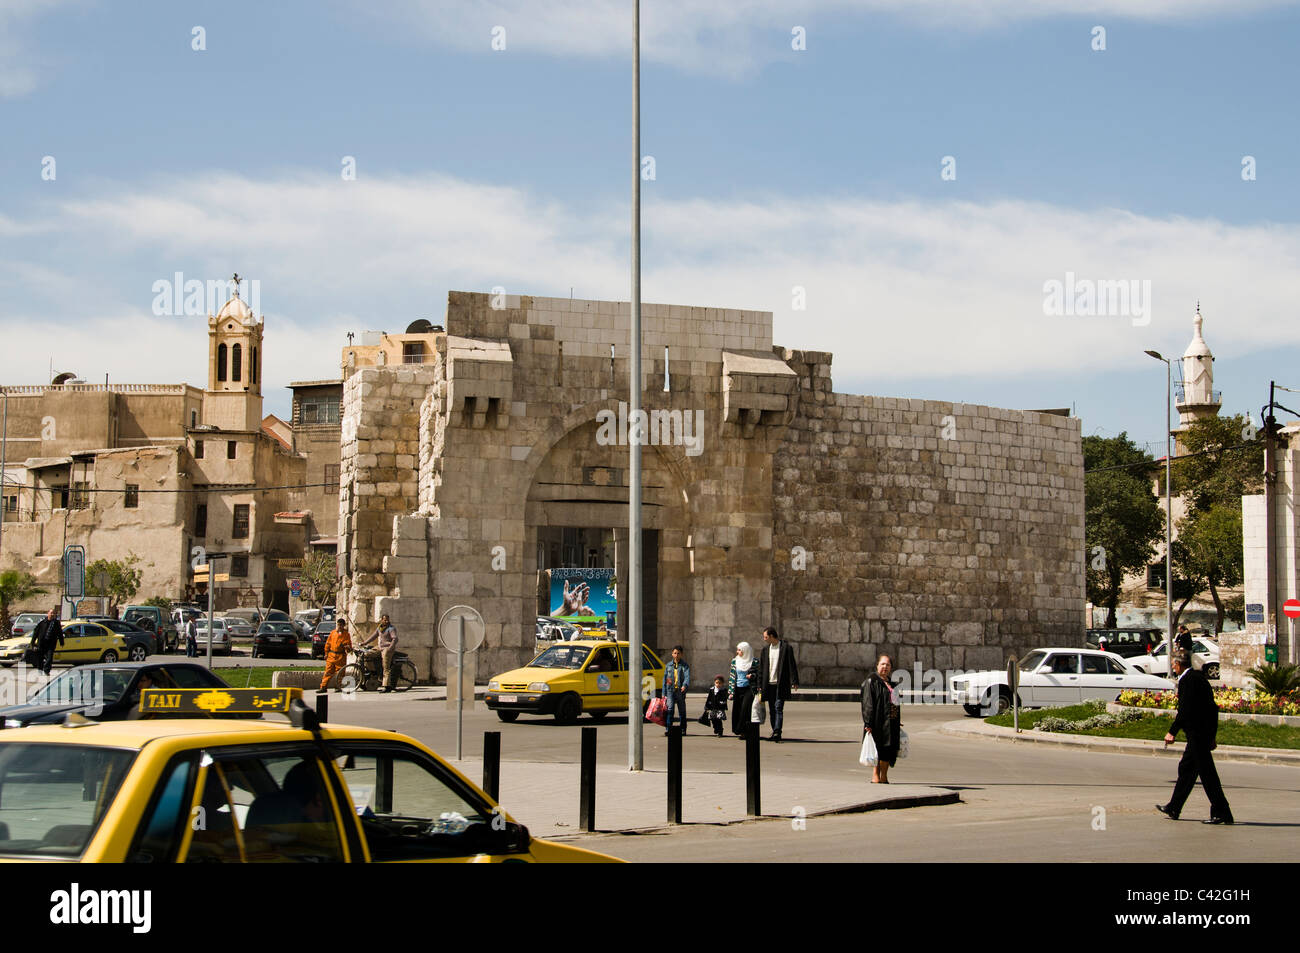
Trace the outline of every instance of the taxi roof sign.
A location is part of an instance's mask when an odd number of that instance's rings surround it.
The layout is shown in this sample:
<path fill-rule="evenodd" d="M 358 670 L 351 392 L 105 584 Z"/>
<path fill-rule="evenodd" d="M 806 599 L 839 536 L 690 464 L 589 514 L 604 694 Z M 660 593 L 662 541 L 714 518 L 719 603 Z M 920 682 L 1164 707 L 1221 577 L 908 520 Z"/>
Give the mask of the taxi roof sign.
<path fill-rule="evenodd" d="M 302 690 L 298 688 L 245 689 L 223 688 L 190 689 L 150 688 L 140 691 L 139 711 L 143 714 L 187 714 L 203 716 L 215 716 L 231 714 L 257 714 L 269 712 L 288 714 L 293 701 L 301 699 Z"/>

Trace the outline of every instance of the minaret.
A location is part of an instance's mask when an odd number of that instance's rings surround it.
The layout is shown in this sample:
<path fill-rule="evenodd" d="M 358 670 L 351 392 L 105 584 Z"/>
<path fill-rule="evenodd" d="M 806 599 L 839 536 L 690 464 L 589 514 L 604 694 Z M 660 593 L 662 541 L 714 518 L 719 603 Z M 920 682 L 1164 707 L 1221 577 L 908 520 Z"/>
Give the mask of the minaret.
<path fill-rule="evenodd" d="M 1174 431 L 1175 437 L 1197 420 L 1218 416 L 1221 406 L 1220 393 L 1213 390 L 1213 356 L 1202 335 L 1203 321 L 1198 301 L 1196 314 L 1193 320 L 1194 335 L 1182 358 L 1182 372 L 1183 382 L 1176 392 L 1175 405 L 1180 417 L 1180 426 Z"/>
<path fill-rule="evenodd" d="M 240 298 L 239 277 L 237 273 L 231 278 L 235 291 L 217 314 L 208 316 L 209 352 L 208 382 L 204 397 L 203 423 L 229 430 L 259 430 L 262 419 L 261 370 L 264 318 L 259 321 L 249 306 Z"/>

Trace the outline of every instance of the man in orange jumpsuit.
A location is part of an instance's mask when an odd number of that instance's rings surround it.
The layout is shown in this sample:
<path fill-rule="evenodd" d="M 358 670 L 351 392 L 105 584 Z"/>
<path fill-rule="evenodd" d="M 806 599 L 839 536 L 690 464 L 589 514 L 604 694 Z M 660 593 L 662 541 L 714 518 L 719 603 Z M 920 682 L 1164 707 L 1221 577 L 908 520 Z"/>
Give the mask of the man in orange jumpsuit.
<path fill-rule="evenodd" d="M 337 620 L 335 629 L 328 636 L 325 647 L 326 669 L 320 685 L 321 692 L 327 690 L 330 681 L 342 670 L 346 663 L 348 653 L 352 650 L 352 646 L 346 618 L 340 616 Z"/>

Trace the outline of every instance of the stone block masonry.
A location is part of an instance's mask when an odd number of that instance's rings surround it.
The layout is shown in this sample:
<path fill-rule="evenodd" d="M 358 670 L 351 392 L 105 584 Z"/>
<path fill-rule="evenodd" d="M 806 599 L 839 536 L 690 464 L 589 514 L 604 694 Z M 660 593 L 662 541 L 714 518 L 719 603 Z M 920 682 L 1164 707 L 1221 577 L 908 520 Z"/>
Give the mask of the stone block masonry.
<path fill-rule="evenodd" d="M 797 648 L 804 684 L 858 685 L 883 649 L 901 666 L 1002 667 L 1004 654 L 1055 641 L 1077 645 L 1083 630 L 1083 477 L 1079 421 L 1047 414 L 833 393 L 829 354 L 772 347 L 770 313 L 645 304 L 644 409 L 697 414 L 703 423 L 698 447 L 663 439 L 643 451 L 644 526 L 651 547 L 645 599 L 647 643 L 663 651 L 680 641 L 697 672 L 725 671 L 738 640 L 760 645 L 763 626 L 776 624 Z M 570 527 L 613 531 L 619 567 L 626 562 L 627 446 L 603 438 L 597 420 L 628 397 L 627 303 L 457 293 L 452 293 L 432 364 L 359 369 L 345 382 L 340 517 L 348 611 L 363 624 L 388 611 L 423 676 L 443 674 L 445 654 L 434 645 L 439 615 L 455 603 L 475 606 L 487 622 L 487 639 L 476 660 L 481 678 L 525 663 L 533 650 L 541 530 Z M 626 580 L 619 570 L 619 605 L 626 606 Z"/>

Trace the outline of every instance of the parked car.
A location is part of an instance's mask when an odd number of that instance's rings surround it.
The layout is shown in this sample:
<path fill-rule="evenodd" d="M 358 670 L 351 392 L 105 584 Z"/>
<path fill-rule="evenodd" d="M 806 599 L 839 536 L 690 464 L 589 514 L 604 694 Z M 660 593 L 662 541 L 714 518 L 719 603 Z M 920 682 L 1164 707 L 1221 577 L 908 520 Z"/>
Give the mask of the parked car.
<path fill-rule="evenodd" d="M 147 676 L 154 688 L 228 688 L 227 683 L 202 665 L 175 661 L 166 662 L 94 664 L 64 671 L 36 690 L 21 704 L 0 708 L 0 718 L 6 730 L 36 724 L 61 723 L 67 715 L 74 713 L 99 721 L 121 720 L 129 717 L 138 701 L 141 678 Z"/>
<path fill-rule="evenodd" d="M 256 631 L 255 625 L 246 621 L 242 616 L 232 616 L 228 614 L 222 619 L 230 638 L 251 639 Z"/>
<path fill-rule="evenodd" d="M 45 613 L 39 612 L 23 612 L 13 618 L 10 636 L 14 637 L 23 636 L 30 638 L 37 624 L 45 617 Z"/>
<path fill-rule="evenodd" d="M 1099 640 L 1104 638 L 1107 644 L 1105 650 L 1125 658 L 1148 654 L 1164 639 L 1164 630 L 1153 628 L 1119 628 L 1111 629 L 1093 628 L 1087 630 L 1085 643 L 1087 648 L 1100 649 Z"/>
<path fill-rule="evenodd" d="M 1192 638 L 1192 664 L 1201 670 L 1207 679 L 1216 680 L 1220 677 L 1220 651 L 1217 643 L 1210 638 Z M 1161 676 L 1170 676 L 1170 666 L 1167 642 L 1162 642 L 1148 655 L 1133 658 L 1127 661 L 1131 667 L 1149 674 Z"/>
<path fill-rule="evenodd" d="M 129 605 L 122 610 L 121 619 L 134 624 L 141 628 L 154 632 L 158 638 L 160 647 L 163 652 L 175 651 L 179 643 L 179 631 L 170 619 L 170 612 L 157 606 Z"/>
<path fill-rule="evenodd" d="M 567 641 L 578 638 L 581 634 L 581 630 L 571 623 L 550 617 L 538 616 L 536 622 L 536 639 L 540 641 Z"/>
<path fill-rule="evenodd" d="M 105 616 L 89 615 L 73 621 L 94 621 L 122 636 L 127 641 L 129 661 L 143 662 L 148 656 L 159 654 L 158 637 L 152 632 L 141 628 L 132 623 Z"/>
<path fill-rule="evenodd" d="M 72 620 L 63 625 L 64 642 L 61 646 L 56 643 L 53 661 L 57 664 L 72 664 L 100 662 L 116 662 L 128 656 L 128 644 L 121 636 L 97 622 Z M 29 634 L 0 641 L 0 664 L 8 668 L 21 660 L 31 641 Z"/>
<path fill-rule="evenodd" d="M 1043 648 L 1029 652 L 1018 662 L 1020 707 L 1033 708 L 1068 706 L 1093 699 L 1112 701 L 1124 690 L 1151 691 L 1173 690 L 1175 686 L 1171 681 L 1133 669 L 1115 653 L 1073 648 Z M 1005 670 L 970 673 L 954 678 L 951 684 L 951 700 L 963 705 L 967 714 L 973 716 L 1003 712 L 1012 706 L 1013 701 Z"/>
<path fill-rule="evenodd" d="M 298 633 L 292 622 L 284 621 L 263 622 L 254 636 L 251 653 L 253 658 L 275 655 L 288 658 L 298 658 Z"/>
<path fill-rule="evenodd" d="M 300 611 L 293 616 L 293 622 L 301 639 L 308 640 L 315 631 L 316 626 L 320 619 L 320 609 L 315 609 Z"/>
<path fill-rule="evenodd" d="M 213 654 L 223 654 L 229 657 L 232 653 L 232 638 L 225 619 L 217 618 L 212 621 L 212 634 L 210 640 L 208 633 L 208 618 L 196 619 L 196 641 L 199 653 L 203 656 L 207 654 L 209 640 Z"/>
<path fill-rule="evenodd" d="M 333 621 L 321 621 L 317 625 L 315 630 L 311 637 L 311 659 L 323 659 L 325 654 L 325 644 L 335 624 Z"/>

